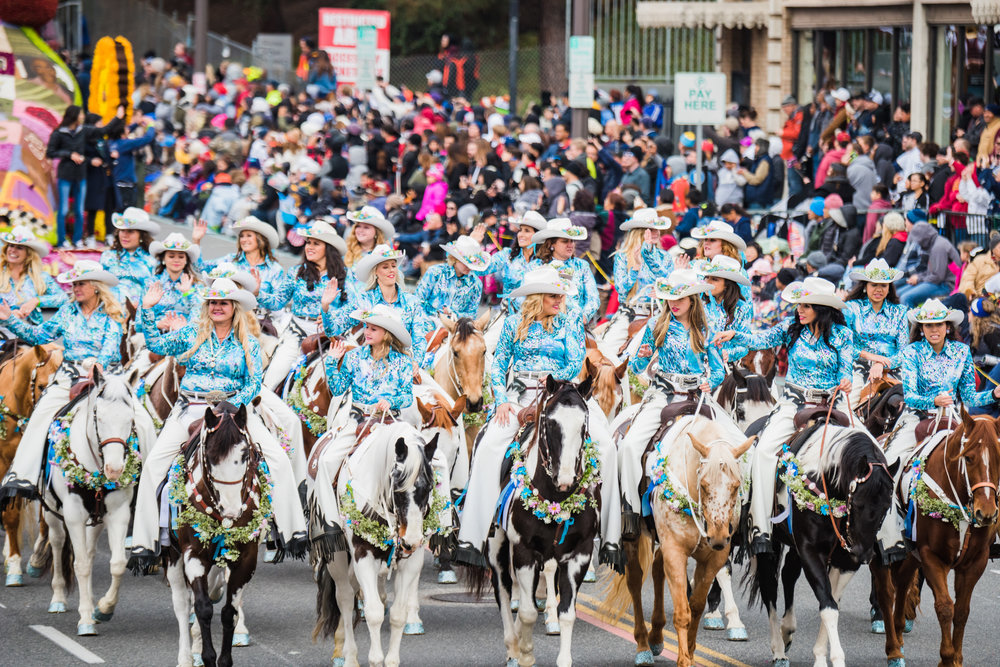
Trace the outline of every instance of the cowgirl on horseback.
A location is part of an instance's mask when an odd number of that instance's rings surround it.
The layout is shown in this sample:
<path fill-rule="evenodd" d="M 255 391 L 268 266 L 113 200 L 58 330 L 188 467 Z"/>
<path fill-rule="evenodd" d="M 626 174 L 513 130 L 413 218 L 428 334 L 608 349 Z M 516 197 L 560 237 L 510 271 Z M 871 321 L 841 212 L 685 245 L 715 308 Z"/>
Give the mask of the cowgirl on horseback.
<path fill-rule="evenodd" d="M 62 364 L 36 405 L 26 426 L 15 457 L 0 489 L 0 498 L 5 499 L 17 495 L 33 498 L 38 497 L 36 487 L 40 477 L 47 447 L 49 429 L 55 416 L 70 401 L 70 387 L 96 363 L 105 369 L 120 362 L 120 341 L 124 318 L 121 307 L 110 290 L 118 284 L 118 279 L 95 261 L 78 260 L 72 269 L 58 276 L 59 283 L 72 284 L 74 300 L 61 306 L 52 318 L 39 325 L 33 325 L 14 315 L 8 302 L 0 303 L 0 323 L 21 339 L 33 345 L 49 343 L 62 337 L 64 347 Z M 143 409 L 136 403 L 137 412 Z"/>
<path fill-rule="evenodd" d="M 551 265 L 563 279 L 576 289 L 576 297 L 567 301 L 567 311 L 579 313 L 584 324 L 589 323 L 598 310 L 600 303 L 595 280 L 589 266 L 585 261 L 575 256 L 576 242 L 586 240 L 588 233 L 586 228 L 581 226 L 573 226 L 568 218 L 558 218 L 549 221 L 546 228 L 535 233 L 532 238 L 532 243 L 536 245 L 535 258 L 529 264 L 529 271 Z"/>
<path fill-rule="evenodd" d="M 745 241 L 733 231 L 733 227 L 723 220 L 712 220 L 705 226 L 692 230 L 691 237 L 699 241 L 699 259 L 694 261 L 694 268 L 698 269 L 719 254 L 739 261 L 741 268 L 744 263 Z M 748 284 L 739 286 L 742 298 L 748 302 L 752 301 L 751 289 Z M 677 260 L 678 268 L 687 268 L 688 261 L 686 257 L 682 255 Z"/>
<path fill-rule="evenodd" d="M 0 298 L 14 311 L 14 315 L 32 324 L 40 324 L 42 320 L 41 308 L 58 308 L 67 302 L 66 293 L 58 287 L 53 277 L 42 269 L 41 258 L 46 256 L 49 252 L 47 244 L 35 236 L 29 226 L 18 226 L 7 232 L 0 235 L 0 242 L 5 243 L 0 260 Z"/>
<path fill-rule="evenodd" d="M 804 280 L 791 283 L 782 291 L 781 298 L 796 305 L 796 315 L 786 318 L 773 328 L 763 332 L 751 333 L 729 330 L 716 335 L 713 342 L 720 344 L 731 340 L 752 350 L 770 349 L 784 344 L 788 350 L 788 370 L 783 394 L 772 411 L 755 447 L 751 467 L 752 490 L 751 515 L 753 526 L 751 549 L 754 554 L 772 551 L 770 536 L 777 464 L 783 447 L 796 432 L 794 416 L 806 404 L 821 404 L 832 400 L 837 395 L 836 408 L 847 413 L 844 395 L 851 390 L 854 357 L 853 334 L 845 325 L 842 311 L 844 304 L 835 294 L 834 284 L 821 278 L 809 277 Z"/>
<path fill-rule="evenodd" d="M 618 444 L 619 475 L 623 498 L 623 535 L 629 539 L 637 538 L 641 526 L 641 502 L 639 490 L 643 474 L 642 458 L 647 446 L 661 425 L 661 411 L 667 404 L 686 399 L 695 391 L 708 393 L 720 384 L 724 377 L 723 364 L 718 349 L 709 344 L 712 334 L 700 295 L 710 292 L 711 286 L 700 280 L 694 270 L 674 270 L 668 278 L 658 278 L 653 287 L 653 296 L 664 303 L 654 326 L 646 328 L 640 347 L 629 365 L 633 373 L 640 374 L 646 370 L 655 351 L 658 356 L 658 368 L 627 433 Z"/>
<path fill-rule="evenodd" d="M 112 215 L 112 223 L 115 229 L 111 246 L 101 254 L 100 263 L 112 274 L 119 278 L 118 296 L 122 303 L 126 299 L 138 302 L 147 285 L 153 278 L 156 267 L 156 262 L 149 252 L 153 235 L 159 232 L 159 225 L 151 220 L 145 211 L 136 207 L 130 207 L 120 214 L 116 213 Z"/>
<path fill-rule="evenodd" d="M 154 563 L 160 542 L 157 490 L 188 438 L 190 425 L 204 415 L 209 393 L 221 393 L 234 406 L 246 405 L 249 411 L 247 430 L 267 462 L 273 482 L 272 503 L 276 525 L 286 552 L 301 556 L 306 546 L 304 518 L 289 459 L 274 436 L 265 426 L 252 402 L 261 391 L 262 363 L 257 336 L 259 328 L 252 312 L 257 303 L 254 296 L 228 279 L 216 279 L 202 294 L 203 305 L 197 320 L 176 331 L 163 333 L 157 328 L 152 310 L 163 293 L 155 284 L 143 298 L 141 314 L 148 348 L 156 354 L 173 355 L 186 370 L 180 385 L 180 396 L 164 425 L 150 454 L 145 458 L 138 492 L 133 532 L 132 569 L 144 572 Z"/>
<path fill-rule="evenodd" d="M 347 233 L 345 239 L 347 249 L 344 255 L 345 264 L 348 269 L 345 288 L 346 294 L 345 299 L 352 297 L 358 292 L 365 289 L 362 281 L 358 280 L 353 268 L 358 261 L 370 253 L 378 246 L 391 244 L 395 233 L 394 225 L 376 208 L 371 206 L 366 206 L 358 211 L 348 213 L 346 217 L 355 224 Z"/>
<path fill-rule="evenodd" d="M 521 286 L 510 294 L 512 298 L 525 297 L 520 312 L 506 317 L 494 357 L 491 376 L 496 408 L 481 433 L 473 458 L 459 537 L 458 561 L 480 566 L 484 564 L 483 551 L 501 489 L 499 473 L 507 449 L 519 431 L 517 411 L 533 404 L 549 375 L 558 380 L 573 381 L 580 373 L 584 355 L 583 323 L 576 311 L 565 312 L 565 304 L 570 288 L 550 265 L 528 272 Z M 600 451 L 602 480 L 601 527 L 603 543 L 600 562 L 616 562 L 619 554 L 620 522 L 620 500 L 617 484 L 616 454 L 604 414 L 591 398 L 588 402 L 590 435 Z"/>
<path fill-rule="evenodd" d="M 850 277 L 855 284 L 846 300 L 844 314 L 847 324 L 853 331 L 854 346 L 858 355 L 853 368 L 853 384 L 850 396 L 851 407 L 856 407 L 865 385 L 880 378 L 900 360 L 893 360 L 909 342 L 909 333 L 906 319 L 907 308 L 899 303 L 894 283 L 904 272 L 889 267 L 884 259 L 878 258 L 873 260 L 862 270 L 852 270 Z"/>
<path fill-rule="evenodd" d="M 632 217 L 621 225 L 620 229 L 627 234 L 621 248 L 614 256 L 613 272 L 615 287 L 619 296 L 619 307 L 603 337 L 603 343 L 609 352 L 617 356 L 628 357 L 627 352 L 619 352 L 629 338 L 629 324 L 638 317 L 648 317 L 652 315 L 653 297 L 652 292 L 656 278 L 666 278 L 673 270 L 673 258 L 660 244 L 661 235 L 670 231 L 671 223 L 670 218 L 660 217 L 654 208 L 636 209 Z"/>
<path fill-rule="evenodd" d="M 220 263 L 229 263 L 252 274 L 256 270 L 261 285 L 270 285 L 275 286 L 280 283 L 286 273 L 272 252 L 279 244 L 279 237 L 276 228 L 253 216 L 248 216 L 233 225 L 231 230 L 237 234 L 237 250 L 214 260 L 208 260 L 203 257 L 199 258 L 198 266 L 201 271 L 209 272 Z M 207 231 L 207 222 L 200 220 L 195 223 L 192 233 L 192 242 L 199 246 Z"/>
<path fill-rule="evenodd" d="M 319 332 L 320 301 L 325 289 L 339 290 L 344 284 L 346 273 L 343 256 L 347 249 L 345 242 L 327 222 L 317 221 L 300 233 L 306 238 L 303 255 L 303 261 L 294 273 L 287 273 L 280 282 L 262 290 L 259 299 L 261 305 L 268 310 L 279 310 L 290 304 L 292 319 L 281 335 L 279 344 L 274 352 L 264 377 L 264 385 L 273 389 L 283 382 L 301 354 L 302 339 Z M 343 297 L 338 297 L 338 305 L 343 303 Z"/>
<path fill-rule="evenodd" d="M 150 247 L 150 253 L 158 262 L 155 280 L 144 286 L 144 293 L 154 284 L 158 284 L 163 295 L 157 304 L 152 308 L 154 321 L 161 331 L 170 331 L 178 329 L 187 324 L 191 318 L 196 316 L 201 306 L 200 296 L 196 290 L 201 278 L 195 269 L 200 253 L 200 247 L 186 239 L 180 233 L 172 233 L 165 238 L 163 242 L 153 242 Z"/>
<path fill-rule="evenodd" d="M 750 279 L 738 261 L 726 255 L 717 254 L 710 260 L 701 264 L 699 275 L 712 289 L 703 296 L 708 327 L 714 332 L 733 330 L 749 333 L 754 314 L 752 303 L 743 298 L 741 289 L 750 285 Z M 723 360 L 729 363 L 735 363 L 746 354 L 746 350 L 730 343 L 721 346 L 721 353 Z"/>
<path fill-rule="evenodd" d="M 510 309 L 509 294 L 519 286 L 534 255 L 533 237 L 536 232 L 545 229 L 548 223 L 542 215 L 536 211 L 527 211 L 520 218 L 511 221 L 512 225 L 516 225 L 516 248 L 503 248 L 491 256 L 490 265 L 486 272 L 494 275 L 502 283 L 504 292 L 502 298 L 505 305 Z"/>

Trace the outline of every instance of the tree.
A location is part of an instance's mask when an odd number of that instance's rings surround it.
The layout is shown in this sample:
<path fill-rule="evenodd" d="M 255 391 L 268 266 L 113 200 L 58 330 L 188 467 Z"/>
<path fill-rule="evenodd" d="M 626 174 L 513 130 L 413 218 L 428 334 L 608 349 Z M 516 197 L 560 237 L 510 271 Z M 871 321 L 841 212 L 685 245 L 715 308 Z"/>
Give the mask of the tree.
<path fill-rule="evenodd" d="M 541 2 L 541 14 L 539 27 L 540 63 L 540 88 L 544 91 L 549 91 L 555 95 L 561 94 L 568 87 L 566 56 L 566 3 L 559 0 L 549 0 Z"/>

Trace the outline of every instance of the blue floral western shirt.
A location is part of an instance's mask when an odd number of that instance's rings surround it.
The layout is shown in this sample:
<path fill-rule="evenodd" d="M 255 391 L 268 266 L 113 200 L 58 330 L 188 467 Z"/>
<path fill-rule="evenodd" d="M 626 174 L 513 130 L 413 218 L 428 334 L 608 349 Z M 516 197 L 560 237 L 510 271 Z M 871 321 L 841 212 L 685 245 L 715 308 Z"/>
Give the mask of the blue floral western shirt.
<path fill-rule="evenodd" d="M 786 377 L 786 382 L 803 387 L 828 391 L 844 380 L 852 381 L 854 356 L 853 332 L 845 326 L 833 325 L 829 338 L 830 344 L 821 338 L 817 339 L 806 327 L 788 352 L 788 371 Z M 766 331 L 754 333 L 738 332 L 734 338 L 737 343 L 753 350 L 769 349 L 789 344 L 789 329 L 793 322 L 794 315 L 783 320 L 776 326 Z"/>
<path fill-rule="evenodd" d="M 434 318 L 446 307 L 455 318 L 475 318 L 482 295 L 483 284 L 479 277 L 472 272 L 460 277 L 449 263 L 434 265 L 422 277 L 416 289 L 416 295 L 424 310 L 425 315 L 429 318 Z"/>
<path fill-rule="evenodd" d="M 386 357 L 376 361 L 372 356 L 369 345 L 347 351 L 340 363 L 328 354 L 325 359 L 326 374 L 331 393 L 337 395 L 345 393 L 349 388 L 352 392 L 352 402 L 368 405 L 373 405 L 381 399 L 385 399 L 393 410 L 401 410 L 410 406 L 413 402 L 413 360 L 407 355 L 391 349 Z"/>
<path fill-rule="evenodd" d="M 41 308 L 58 308 L 68 302 L 68 295 L 58 284 L 50 274 L 42 272 L 42 292 L 38 291 L 33 280 L 23 275 L 19 285 L 11 281 L 4 287 L 4 291 L 0 292 L 0 300 L 6 302 L 11 309 L 15 310 L 29 300 L 38 298 L 39 302 L 38 306 L 28 315 L 27 321 L 32 324 L 40 324 L 43 320 Z"/>
<path fill-rule="evenodd" d="M 385 300 L 381 288 L 377 287 L 359 294 L 356 300 L 350 300 L 344 305 L 336 309 L 332 305 L 328 311 L 322 313 L 323 329 L 329 337 L 342 335 L 360 322 L 350 315 L 356 310 L 371 310 L 377 305 L 382 304 L 395 308 L 400 314 L 403 322 L 412 340 L 412 354 L 414 360 L 423 360 L 426 353 L 427 345 L 426 335 L 432 330 L 431 323 L 425 315 L 423 309 L 415 296 L 398 288 L 396 301 L 390 303 Z"/>
<path fill-rule="evenodd" d="M 614 255 L 613 272 L 616 290 L 619 295 L 620 302 L 625 303 L 649 302 L 652 298 L 652 289 L 657 277 L 665 278 L 672 272 L 674 264 L 670 254 L 657 245 L 643 243 L 640 253 L 642 262 L 639 268 L 628 268 L 628 257 L 621 251 Z M 634 287 L 636 292 L 630 295 Z"/>
<path fill-rule="evenodd" d="M 857 352 L 863 351 L 887 357 L 891 359 L 901 352 L 909 343 L 909 326 L 907 318 L 907 308 L 901 304 L 892 304 L 885 301 L 878 313 L 874 312 L 868 298 L 846 301 L 843 311 L 848 326 L 853 330 L 854 345 Z"/>
<path fill-rule="evenodd" d="M 103 306 L 99 306 L 89 317 L 85 316 L 76 302 L 67 302 L 51 318 L 38 325 L 33 325 L 13 316 L 4 323 L 16 336 L 32 345 L 46 344 L 62 337 L 64 348 L 64 359 L 74 362 L 81 362 L 92 357 L 105 368 L 120 363 L 120 343 L 122 332 L 122 326 L 105 313 Z"/>
<path fill-rule="evenodd" d="M 925 339 L 905 346 L 900 355 L 905 404 L 910 408 L 920 410 L 934 410 L 934 400 L 940 393 L 949 394 L 956 402 L 960 401 L 970 408 L 991 404 L 994 400 L 992 395 L 993 385 L 981 392 L 977 392 L 971 352 L 968 345 L 947 339 L 941 353 L 936 353 Z"/>
<path fill-rule="evenodd" d="M 654 326 L 646 327 L 641 344 L 650 346 L 658 356 L 659 367 L 662 372 L 686 375 L 706 375 L 711 387 L 716 388 L 724 378 L 723 362 L 718 348 L 711 344 L 711 328 L 706 334 L 706 350 L 698 355 L 692 348 L 689 330 L 676 319 L 671 319 L 663 343 L 660 347 L 655 344 Z M 641 357 L 637 355 L 630 362 L 631 371 L 638 374 L 645 371 L 653 357 Z"/>
<path fill-rule="evenodd" d="M 595 280 L 587 262 L 580 258 L 573 257 L 563 262 L 558 260 L 554 260 L 548 264 L 544 264 L 538 259 L 533 259 L 529 264 L 529 270 L 550 266 L 556 269 L 560 274 L 568 279 L 576 288 L 578 294 L 567 298 L 567 310 L 578 312 L 584 323 L 591 321 L 598 310 L 600 303 Z"/>
<path fill-rule="evenodd" d="M 110 249 L 106 250 L 102 253 L 100 261 L 104 268 L 114 275 L 119 278 L 118 293 L 120 300 L 129 299 L 135 302 L 140 301 L 147 283 L 153 279 L 157 263 L 147 251 L 140 247 L 130 251 L 118 251 Z"/>
<path fill-rule="evenodd" d="M 524 340 L 514 340 L 523 316 L 519 313 L 508 316 L 504 321 L 494 356 L 491 372 L 491 381 L 496 406 L 509 401 L 506 384 L 509 371 L 546 371 L 559 380 L 574 380 L 582 369 L 585 347 L 583 322 L 572 314 L 559 314 L 553 320 L 551 330 L 547 330 L 537 321 L 531 324 Z"/>

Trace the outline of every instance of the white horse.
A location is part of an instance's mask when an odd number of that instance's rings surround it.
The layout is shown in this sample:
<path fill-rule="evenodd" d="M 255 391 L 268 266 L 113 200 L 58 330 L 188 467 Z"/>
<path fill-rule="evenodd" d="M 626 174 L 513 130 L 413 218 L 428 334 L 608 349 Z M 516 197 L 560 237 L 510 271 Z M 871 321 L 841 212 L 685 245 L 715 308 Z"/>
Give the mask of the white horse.
<path fill-rule="evenodd" d="M 128 383 L 122 377 L 104 374 L 95 366 L 92 372 L 93 387 L 88 397 L 76 407 L 69 429 L 53 433 L 58 466 L 54 465 L 44 494 L 45 514 L 53 556 L 52 598 L 49 607 L 49 613 L 66 612 L 66 595 L 71 554 L 80 593 L 77 635 L 97 635 L 95 623 L 111 620 L 118 601 L 121 579 L 126 567 L 125 541 L 130 519 L 130 507 L 138 475 L 142 451 L 139 444 L 150 442 L 154 433 L 152 422 L 144 411 L 135 409 L 136 399 Z M 109 590 L 94 607 L 91 577 L 98 536 L 106 523 L 111 554 L 110 568 L 112 580 Z"/>

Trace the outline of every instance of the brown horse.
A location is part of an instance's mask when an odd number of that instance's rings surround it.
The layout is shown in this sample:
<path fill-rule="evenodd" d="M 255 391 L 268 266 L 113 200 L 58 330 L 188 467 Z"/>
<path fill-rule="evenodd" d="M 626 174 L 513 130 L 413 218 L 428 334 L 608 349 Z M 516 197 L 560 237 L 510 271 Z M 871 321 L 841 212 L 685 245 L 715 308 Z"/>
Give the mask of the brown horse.
<path fill-rule="evenodd" d="M 963 409 L 961 425 L 928 452 L 918 451 L 896 488 L 897 499 L 904 508 L 913 503 L 913 549 L 904 561 L 894 564 L 889 572 L 873 561 L 880 607 L 885 618 L 893 621 L 885 623 L 886 651 L 889 667 L 904 666 L 902 643 L 907 600 L 914 574 L 920 567 L 934 595 L 934 606 L 941 629 L 940 662 L 941 667 L 960 667 L 963 663 L 962 647 L 973 589 L 986 568 L 990 547 L 996 538 L 998 511 L 997 485 L 1000 480 L 1000 422 L 988 416 L 971 417 Z M 951 598 L 948 588 L 948 574 L 955 570 L 955 601 Z M 895 595 L 890 596 L 889 575 Z"/>
<path fill-rule="evenodd" d="M 447 340 L 443 344 L 445 349 L 436 356 L 433 368 L 434 379 L 451 400 L 455 401 L 463 394 L 466 398 L 465 414 L 471 415 L 484 411 L 484 397 L 483 390 L 487 350 L 483 329 L 489 323 L 490 311 L 485 311 L 478 319 L 462 318 L 456 320 L 444 314 L 440 318 L 443 326 L 449 333 Z M 477 434 L 482 425 L 476 420 L 471 424 L 467 421 L 465 426 L 467 446 L 471 448 Z"/>
<path fill-rule="evenodd" d="M 613 419 L 624 406 L 625 395 L 622 382 L 627 370 L 628 360 L 624 361 L 617 366 L 600 351 L 593 340 L 588 338 L 586 342 L 587 349 L 583 368 L 576 381 L 581 383 L 589 377 L 593 379 L 591 397 L 593 397 L 609 420 Z"/>
<path fill-rule="evenodd" d="M 50 344 L 45 346 L 22 347 L 15 352 L 13 358 L 0 365 L 0 386 L 3 392 L 0 405 L 0 477 L 6 474 L 13 460 L 22 436 L 22 430 L 35 405 L 63 360 L 62 346 Z M 5 552 L 6 586 L 19 586 L 23 584 L 23 575 L 21 567 L 21 524 L 24 501 L 16 500 L 1 514 L 6 536 Z M 29 573 L 38 577 L 41 573 L 36 560 L 43 554 L 33 554 L 32 563 L 29 567 Z"/>
<path fill-rule="evenodd" d="M 327 431 L 327 415 L 333 398 L 328 386 L 322 355 L 316 354 L 301 368 L 297 377 L 283 397 L 299 417 L 302 424 L 302 433 L 305 456 L 308 460 L 316 441 Z"/>

